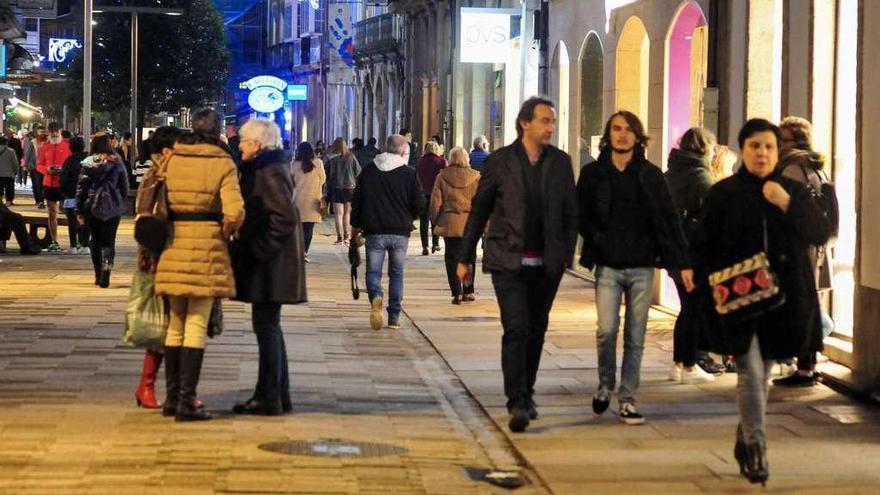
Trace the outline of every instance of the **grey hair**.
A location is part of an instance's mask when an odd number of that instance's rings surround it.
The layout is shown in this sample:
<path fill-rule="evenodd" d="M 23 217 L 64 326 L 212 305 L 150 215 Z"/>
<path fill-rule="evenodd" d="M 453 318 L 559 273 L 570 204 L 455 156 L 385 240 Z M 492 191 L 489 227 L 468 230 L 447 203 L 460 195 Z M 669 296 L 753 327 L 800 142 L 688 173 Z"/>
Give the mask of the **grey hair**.
<path fill-rule="evenodd" d="M 283 148 L 283 142 L 281 136 L 280 128 L 272 121 L 264 119 L 249 119 L 239 130 L 239 135 L 242 140 L 253 140 L 261 143 L 261 148 L 266 149 L 279 149 Z"/>
<path fill-rule="evenodd" d="M 396 134 L 391 134 L 386 140 L 385 147 L 385 151 L 389 153 L 398 155 L 402 155 L 409 150 L 409 146 L 407 141 L 402 135 Z"/>
<path fill-rule="evenodd" d="M 483 135 L 481 135 L 476 137 L 473 141 L 473 148 L 476 149 L 484 149 L 486 148 L 484 147 L 488 145 L 488 141 L 487 138 Z"/>

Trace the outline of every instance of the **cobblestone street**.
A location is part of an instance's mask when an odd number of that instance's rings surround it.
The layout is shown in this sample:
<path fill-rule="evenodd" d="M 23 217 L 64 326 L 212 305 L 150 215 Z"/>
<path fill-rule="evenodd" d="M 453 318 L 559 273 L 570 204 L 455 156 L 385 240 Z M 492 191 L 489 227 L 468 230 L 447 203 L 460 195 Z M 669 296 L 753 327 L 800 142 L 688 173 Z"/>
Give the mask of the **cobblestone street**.
<path fill-rule="evenodd" d="M 0 494 L 297 493 L 489 494 L 507 490 L 469 479 L 465 467 L 520 470 L 529 483 L 515 494 L 817 493 L 880 493 L 880 411 L 854 402 L 821 385 L 810 389 L 772 390 L 769 412 L 770 480 L 767 489 L 753 487 L 739 477 L 732 450 L 735 423 L 734 374 L 700 387 L 665 381 L 672 350 L 672 317 L 653 311 L 643 367 L 640 405 L 649 422 L 643 427 L 622 426 L 611 412 L 595 418 L 588 403 L 596 386 L 595 317 L 590 284 L 567 275 L 553 311 L 536 396 L 541 416 L 524 435 L 507 432 L 500 368 L 500 320 L 487 275 L 477 275 L 477 301 L 469 305 L 450 305 L 441 254 L 420 257 L 417 236 L 410 240 L 402 330 L 370 330 L 365 293 L 358 302 L 351 299 L 345 248 L 332 245 L 329 222 L 318 227 L 308 266 L 309 304 L 284 307 L 282 319 L 290 360 L 294 413 L 280 417 L 232 416 L 232 405 L 249 398 L 257 373 L 257 345 L 250 329 L 250 307 L 236 302 L 225 302 L 226 331 L 209 344 L 198 395 L 219 418 L 205 423 L 174 423 L 156 412 L 136 408 L 133 395 L 144 351 L 128 348 L 119 340 L 135 252 L 129 219 L 120 227 L 117 265 L 109 290 L 93 287 L 88 257 L 73 255 L 18 256 L 13 240 L 9 254 L 0 255 Z M 267 443 L 290 441 L 324 442 L 310 450 L 332 456 L 286 455 L 265 449 Z M 157 395 L 165 397 L 161 372 Z"/>

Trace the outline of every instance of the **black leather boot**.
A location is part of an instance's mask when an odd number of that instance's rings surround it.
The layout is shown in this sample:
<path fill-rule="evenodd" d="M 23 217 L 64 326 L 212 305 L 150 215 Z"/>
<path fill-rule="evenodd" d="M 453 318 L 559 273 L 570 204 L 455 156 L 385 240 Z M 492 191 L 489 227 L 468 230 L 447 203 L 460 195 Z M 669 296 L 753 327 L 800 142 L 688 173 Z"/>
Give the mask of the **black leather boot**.
<path fill-rule="evenodd" d="M 766 443 L 764 439 L 759 437 L 755 443 L 747 444 L 746 448 L 748 472 L 748 478 L 751 483 L 761 483 L 764 487 L 769 477 L 769 472 L 767 458 Z"/>
<path fill-rule="evenodd" d="M 181 347 L 180 389 L 178 397 L 178 402 L 175 417 L 176 421 L 196 421 L 212 419 L 212 416 L 203 409 L 196 408 L 194 404 L 204 353 L 204 349 L 185 347 Z"/>
<path fill-rule="evenodd" d="M 110 277 L 114 262 L 114 257 L 115 253 L 113 248 L 101 248 L 101 266 L 98 281 L 98 285 L 102 288 L 107 288 L 110 284 Z"/>
<path fill-rule="evenodd" d="M 166 398 L 162 410 L 163 416 L 170 417 L 176 415 L 180 385 L 180 372 L 181 346 L 166 346 L 164 349 L 165 373 L 166 379 Z"/>
<path fill-rule="evenodd" d="M 736 441 L 734 449 L 734 456 L 739 465 L 741 475 L 748 478 L 746 446 L 741 425 L 738 425 L 736 432 Z"/>

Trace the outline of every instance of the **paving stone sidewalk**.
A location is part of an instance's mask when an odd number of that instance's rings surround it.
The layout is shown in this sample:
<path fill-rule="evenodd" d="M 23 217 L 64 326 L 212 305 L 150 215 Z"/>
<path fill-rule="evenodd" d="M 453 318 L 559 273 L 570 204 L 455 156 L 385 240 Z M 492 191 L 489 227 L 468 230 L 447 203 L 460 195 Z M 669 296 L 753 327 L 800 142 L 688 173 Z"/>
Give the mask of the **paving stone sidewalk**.
<path fill-rule="evenodd" d="M 808 494 L 880 494 L 880 410 L 854 402 L 822 385 L 805 389 L 771 389 L 768 419 L 770 480 L 767 489 L 751 486 L 740 476 L 732 452 L 737 416 L 735 406 L 735 375 L 729 374 L 708 385 L 682 385 L 666 381 L 672 356 L 672 316 L 652 310 L 642 370 L 639 408 L 648 417 L 646 426 L 625 426 L 616 417 L 616 403 L 601 417 L 594 416 L 589 402 L 598 385 L 595 335 L 596 323 L 593 285 L 572 275 L 564 278 L 551 317 L 537 385 L 536 399 L 541 416 L 524 434 L 509 433 L 500 362 L 501 329 L 498 309 L 488 274 L 476 275 L 477 302 L 454 307 L 442 269 L 442 252 L 428 257 L 411 256 L 407 265 L 405 311 L 527 461 L 555 494 L 704 494 L 767 493 Z M 622 354 L 622 335 L 618 340 L 618 361 Z"/>
<path fill-rule="evenodd" d="M 9 254 L 0 255 L 0 494 L 231 494 L 235 493 L 410 494 L 496 494 L 507 490 L 467 478 L 464 467 L 521 470 L 520 460 L 499 431 L 464 389 L 437 353 L 408 321 L 400 331 L 369 329 L 367 303 L 352 301 L 344 251 L 331 245 L 330 236 L 317 235 L 308 268 L 309 305 L 284 306 L 282 320 L 290 361 L 295 412 L 281 417 L 232 416 L 227 411 L 250 396 L 257 373 L 257 345 L 250 329 L 250 307 L 239 303 L 224 303 L 226 331 L 209 344 L 198 394 L 219 419 L 201 423 L 175 423 L 156 412 L 136 408 L 132 397 L 144 351 L 128 348 L 119 340 L 134 258 L 130 219 L 120 228 L 117 264 L 109 290 L 94 287 L 88 256 L 60 255 L 19 256 L 12 240 Z M 259 448 L 273 442 L 334 440 L 344 440 L 343 446 L 327 441 L 316 449 L 336 453 L 336 457 L 285 455 Z M 382 444 L 378 446 L 361 445 L 361 453 L 376 452 L 384 446 L 406 449 L 402 454 L 373 457 L 346 457 L 359 445 L 354 442 Z M 516 493 L 548 494 L 528 468 L 521 474 L 532 483 Z M 158 395 L 164 396 L 161 374 Z"/>

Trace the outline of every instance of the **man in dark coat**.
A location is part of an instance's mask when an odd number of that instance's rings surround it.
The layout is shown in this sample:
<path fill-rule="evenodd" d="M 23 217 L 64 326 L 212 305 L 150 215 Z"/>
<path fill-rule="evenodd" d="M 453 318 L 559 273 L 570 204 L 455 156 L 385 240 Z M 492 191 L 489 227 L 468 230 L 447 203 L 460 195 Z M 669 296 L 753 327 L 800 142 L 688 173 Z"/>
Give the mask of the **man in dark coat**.
<path fill-rule="evenodd" d="M 552 101 L 536 97 L 528 100 L 521 107 L 516 122 L 519 138 L 510 145 L 496 150 L 487 160 L 474 198 L 458 256 L 457 276 L 464 283 L 471 283 L 470 267 L 476 258 L 476 246 L 489 222 L 483 257 L 484 269 L 491 272 L 504 330 L 502 341 L 502 368 L 511 431 L 522 432 L 538 414 L 533 396 L 549 315 L 563 272 L 573 259 L 578 215 L 572 166 L 569 155 L 550 144 L 556 126 L 556 115 Z"/>
<path fill-rule="evenodd" d="M 693 289 L 693 275 L 688 258 L 686 240 L 661 170 L 645 158 L 646 135 L 641 121 L 631 112 L 619 111 L 608 120 L 601 142 L 599 161 L 583 167 L 577 188 L 580 202 L 581 234 L 584 238 L 581 265 L 591 269 L 595 266 L 598 327 L 597 333 L 599 388 L 593 399 L 593 411 L 600 415 L 608 408 L 616 382 L 616 352 L 621 296 L 625 294 L 627 304 L 624 331 L 625 343 L 618 401 L 620 405 L 619 419 L 626 424 L 643 424 L 645 420 L 635 407 L 640 378 L 640 369 L 654 280 L 654 267 L 680 271 L 682 281 L 688 291 Z"/>
<path fill-rule="evenodd" d="M 290 396 L 286 346 L 280 324 L 280 313 L 282 304 L 295 304 L 307 301 L 303 234 L 299 214 L 293 200 L 294 189 L 289 170 L 289 158 L 283 149 L 278 126 L 269 121 L 253 119 L 242 127 L 240 178 L 242 196 L 245 201 L 245 220 L 231 249 L 236 285 L 236 300 L 253 303 L 252 313 L 253 325 L 259 347 L 261 373 L 252 398 L 243 404 L 235 405 L 234 413 L 276 415 L 293 410 Z"/>

